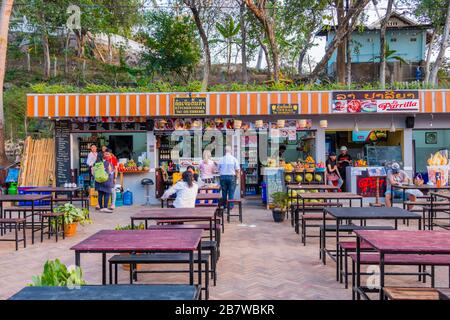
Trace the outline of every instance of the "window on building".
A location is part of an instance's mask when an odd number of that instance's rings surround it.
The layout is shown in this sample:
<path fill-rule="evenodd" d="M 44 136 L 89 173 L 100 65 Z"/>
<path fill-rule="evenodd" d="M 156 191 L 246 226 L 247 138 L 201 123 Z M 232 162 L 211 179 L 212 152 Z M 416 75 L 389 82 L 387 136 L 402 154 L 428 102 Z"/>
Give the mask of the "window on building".
<path fill-rule="evenodd" d="M 414 37 L 409 40 L 412 42 L 416 42 L 417 40 L 418 39 Z"/>
<path fill-rule="evenodd" d="M 391 40 L 390 38 L 391 42 L 397 42 L 397 38 L 391 38 Z"/>

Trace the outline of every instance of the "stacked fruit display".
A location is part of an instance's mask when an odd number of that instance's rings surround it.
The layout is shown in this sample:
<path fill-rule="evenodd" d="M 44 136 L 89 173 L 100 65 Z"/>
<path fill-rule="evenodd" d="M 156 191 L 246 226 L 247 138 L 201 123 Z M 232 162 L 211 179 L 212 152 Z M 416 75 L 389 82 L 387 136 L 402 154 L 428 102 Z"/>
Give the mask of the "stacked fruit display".
<path fill-rule="evenodd" d="M 357 167 L 367 167 L 367 161 L 365 160 L 358 159 L 360 160 L 356 160 L 354 164 L 356 168 Z"/>

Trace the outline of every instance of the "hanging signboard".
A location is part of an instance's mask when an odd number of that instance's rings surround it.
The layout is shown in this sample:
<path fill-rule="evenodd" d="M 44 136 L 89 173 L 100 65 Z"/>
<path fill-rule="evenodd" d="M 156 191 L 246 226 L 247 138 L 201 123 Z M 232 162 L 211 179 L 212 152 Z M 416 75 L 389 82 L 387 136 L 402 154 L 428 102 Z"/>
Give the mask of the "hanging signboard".
<path fill-rule="evenodd" d="M 174 97 L 172 104 L 172 113 L 174 116 L 195 115 L 206 115 L 206 97 Z"/>
<path fill-rule="evenodd" d="M 419 112 L 419 95 L 418 91 L 347 91 L 349 92 L 340 91 L 338 92 L 333 92 L 332 95 L 333 104 L 332 109 L 333 113 L 370 113 L 405 112 Z"/>
<path fill-rule="evenodd" d="M 270 107 L 270 114 L 277 115 L 295 115 L 299 113 L 299 105 L 297 104 L 292 104 L 287 103 L 283 104 L 271 104 Z"/>

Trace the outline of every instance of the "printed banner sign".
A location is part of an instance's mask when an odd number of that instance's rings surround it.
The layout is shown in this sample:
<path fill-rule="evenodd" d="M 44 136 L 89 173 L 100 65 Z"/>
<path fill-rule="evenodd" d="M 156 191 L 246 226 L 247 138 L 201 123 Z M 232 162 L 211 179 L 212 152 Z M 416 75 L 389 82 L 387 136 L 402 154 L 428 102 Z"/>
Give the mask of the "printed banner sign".
<path fill-rule="evenodd" d="M 274 115 L 295 115 L 299 113 L 299 105 L 297 104 L 271 104 L 270 107 L 270 113 Z"/>
<path fill-rule="evenodd" d="M 348 92 L 333 92 L 332 96 L 333 102 L 333 107 L 332 109 L 334 113 L 374 113 L 378 112 L 382 113 L 391 112 L 419 112 L 419 95 L 418 91 L 350 91 Z"/>
<path fill-rule="evenodd" d="M 173 99 L 172 110 L 172 115 L 206 115 L 206 97 L 176 97 Z"/>

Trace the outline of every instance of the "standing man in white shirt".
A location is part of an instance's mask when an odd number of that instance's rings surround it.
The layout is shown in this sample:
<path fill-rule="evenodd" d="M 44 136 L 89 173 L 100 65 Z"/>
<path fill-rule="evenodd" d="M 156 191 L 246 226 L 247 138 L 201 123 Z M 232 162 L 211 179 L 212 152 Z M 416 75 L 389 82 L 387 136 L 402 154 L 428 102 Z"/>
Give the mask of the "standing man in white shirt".
<path fill-rule="evenodd" d="M 90 147 L 91 152 L 88 155 L 86 162 L 90 169 L 90 173 L 91 175 L 93 174 L 92 169 L 94 165 L 97 161 L 98 157 L 97 146 L 94 144 L 93 143 Z"/>
<path fill-rule="evenodd" d="M 226 146 L 225 151 L 225 156 L 220 160 L 219 165 L 220 183 L 222 194 L 222 202 L 223 206 L 226 206 L 227 200 L 230 199 L 230 200 L 234 199 L 234 195 L 237 183 L 240 176 L 240 166 L 238 161 L 232 154 L 232 150 L 230 146 Z M 231 204 L 229 209 L 233 209 L 233 204 Z"/>

